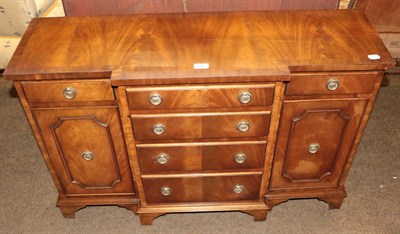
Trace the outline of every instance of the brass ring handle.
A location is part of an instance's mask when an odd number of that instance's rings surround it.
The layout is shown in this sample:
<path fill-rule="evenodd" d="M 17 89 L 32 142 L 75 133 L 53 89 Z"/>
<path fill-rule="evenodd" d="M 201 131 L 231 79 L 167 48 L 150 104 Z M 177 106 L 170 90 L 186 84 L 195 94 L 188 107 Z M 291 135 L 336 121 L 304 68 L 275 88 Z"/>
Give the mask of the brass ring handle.
<path fill-rule="evenodd" d="M 165 126 L 161 124 L 156 124 L 158 125 L 154 125 L 153 128 L 153 133 L 157 135 L 162 135 L 165 131 Z"/>
<path fill-rule="evenodd" d="M 340 84 L 338 80 L 336 79 L 332 79 L 328 80 L 326 84 L 326 88 L 331 91 L 334 91 L 338 89 Z"/>
<path fill-rule="evenodd" d="M 63 94 L 65 98 L 70 100 L 75 98 L 76 94 L 76 93 L 75 89 L 71 87 L 68 87 L 64 89 Z"/>
<path fill-rule="evenodd" d="M 86 151 L 81 154 L 81 155 L 84 160 L 89 161 L 94 159 L 94 155 L 93 153 L 89 151 Z"/>
<path fill-rule="evenodd" d="M 236 127 L 240 132 L 247 132 L 250 128 L 250 127 L 249 123 L 245 122 L 239 122 Z"/>
<path fill-rule="evenodd" d="M 156 94 L 151 94 L 149 97 L 149 101 L 152 105 L 157 106 L 161 104 L 163 100 L 162 96 L 160 94 L 154 93 Z"/>
<path fill-rule="evenodd" d="M 237 194 L 239 194 L 243 192 L 245 188 L 243 185 L 237 184 L 239 185 L 235 185 L 232 189 L 233 192 Z"/>
<path fill-rule="evenodd" d="M 318 152 L 320 148 L 320 145 L 317 143 L 311 143 L 308 147 L 308 152 L 312 154 L 314 154 Z"/>
<path fill-rule="evenodd" d="M 249 92 L 243 92 L 239 94 L 238 99 L 241 102 L 239 103 L 246 104 L 247 104 L 251 102 L 252 98 L 252 94 Z"/>
<path fill-rule="evenodd" d="M 160 190 L 161 194 L 164 196 L 170 196 L 172 193 L 172 189 L 166 186 L 164 188 L 163 186 Z"/>
<path fill-rule="evenodd" d="M 162 164 L 166 164 L 169 160 L 169 156 L 168 155 L 163 153 L 163 154 L 158 155 L 156 158 L 156 159 L 158 163 L 164 165 Z"/>
<path fill-rule="evenodd" d="M 236 163 L 241 164 L 245 162 L 247 158 L 246 154 L 242 153 L 239 153 L 235 155 L 234 159 Z"/>

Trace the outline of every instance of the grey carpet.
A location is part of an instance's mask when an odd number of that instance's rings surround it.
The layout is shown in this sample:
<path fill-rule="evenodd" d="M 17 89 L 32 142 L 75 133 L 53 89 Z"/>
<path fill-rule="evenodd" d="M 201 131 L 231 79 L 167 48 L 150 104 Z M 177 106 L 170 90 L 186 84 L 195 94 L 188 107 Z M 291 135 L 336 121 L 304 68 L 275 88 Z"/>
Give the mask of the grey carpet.
<path fill-rule="evenodd" d="M 400 233 L 400 77 L 391 76 L 387 87 L 382 87 L 347 181 L 347 196 L 340 210 L 328 210 L 328 205 L 315 199 L 290 201 L 275 207 L 268 217 L 266 222 L 253 222 L 251 216 L 238 212 L 169 214 L 155 220 L 153 226 L 140 226 L 139 219 L 126 209 L 109 206 L 88 207 L 76 213 L 76 219 L 64 219 L 56 206 L 57 192 L 45 165 L 19 102 L 11 88 L 11 82 L 0 79 L 0 167 L 0 206 L 1 212 L 0 233 L 189 233 L 352 233 Z"/>

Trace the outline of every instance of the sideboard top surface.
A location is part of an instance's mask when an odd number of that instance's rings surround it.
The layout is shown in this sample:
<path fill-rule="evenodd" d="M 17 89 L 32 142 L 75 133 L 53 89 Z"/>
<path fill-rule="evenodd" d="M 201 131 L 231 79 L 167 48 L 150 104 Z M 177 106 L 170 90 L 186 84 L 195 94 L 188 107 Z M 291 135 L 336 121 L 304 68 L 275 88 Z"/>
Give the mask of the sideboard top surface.
<path fill-rule="evenodd" d="M 46 18 L 33 19 L 4 74 L 7 79 L 26 80 L 111 77 L 116 83 L 130 80 L 196 78 L 231 77 L 234 82 L 235 77 L 259 77 L 274 76 L 283 80 L 288 79 L 290 73 L 318 71 L 351 71 L 382 70 L 394 65 L 393 60 L 377 34 L 363 14 L 355 10 L 318 10 L 313 11 L 282 11 L 248 12 L 153 14 L 121 16 Z M 371 54 L 380 54 L 380 60 L 371 60 L 367 57 Z M 195 65 L 204 69 L 194 69 Z"/>

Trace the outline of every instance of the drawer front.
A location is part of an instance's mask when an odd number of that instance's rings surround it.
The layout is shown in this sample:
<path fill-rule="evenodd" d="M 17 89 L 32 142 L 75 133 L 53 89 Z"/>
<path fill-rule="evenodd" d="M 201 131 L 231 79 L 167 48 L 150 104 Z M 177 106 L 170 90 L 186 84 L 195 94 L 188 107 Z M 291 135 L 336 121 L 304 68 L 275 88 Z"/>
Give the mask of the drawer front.
<path fill-rule="evenodd" d="M 48 102 L 67 102 L 90 101 L 99 101 L 114 100 L 114 97 L 110 81 L 105 80 L 97 81 L 76 81 L 72 82 L 66 81 L 57 81 L 47 82 L 43 81 L 39 82 L 22 82 L 23 87 L 27 98 L 29 102 L 37 103 Z"/>
<path fill-rule="evenodd" d="M 152 115 L 131 115 L 134 135 L 137 140 L 178 139 L 218 138 L 251 137 L 262 137 L 267 135 L 270 116 L 270 111 L 256 111 L 254 112 L 203 113 Z"/>
<path fill-rule="evenodd" d="M 224 142 L 202 143 L 170 144 L 159 144 L 137 145 L 137 154 L 142 172 L 180 171 L 211 170 L 244 169 L 263 168 L 266 142 L 249 141 L 251 142 Z"/>
<path fill-rule="evenodd" d="M 286 95 L 308 95 L 317 94 L 321 95 L 328 94 L 342 94 L 371 93 L 377 76 L 374 72 L 370 74 L 364 74 L 342 75 L 296 75 L 292 76 L 286 91 Z"/>
<path fill-rule="evenodd" d="M 185 86 L 145 88 L 128 88 L 127 93 L 129 108 L 133 110 L 172 109 L 189 108 L 207 108 L 230 107 L 266 106 L 272 105 L 274 89 L 274 84 L 259 84 L 257 85 L 232 85 L 210 86 Z"/>
<path fill-rule="evenodd" d="M 188 202 L 206 202 L 229 201 L 251 200 L 255 200 L 259 198 L 259 192 L 261 180 L 261 175 L 247 175 L 245 176 L 230 176 L 208 177 L 190 177 L 168 178 L 150 178 L 143 179 L 144 190 L 147 203 L 165 203 Z"/>

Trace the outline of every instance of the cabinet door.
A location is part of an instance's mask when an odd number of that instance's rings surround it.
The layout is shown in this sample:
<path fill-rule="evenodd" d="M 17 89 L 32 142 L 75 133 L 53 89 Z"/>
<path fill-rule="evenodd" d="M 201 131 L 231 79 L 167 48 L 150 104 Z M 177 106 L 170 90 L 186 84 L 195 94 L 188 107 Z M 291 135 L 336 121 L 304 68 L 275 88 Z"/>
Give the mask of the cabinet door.
<path fill-rule="evenodd" d="M 282 189 L 328 187 L 336 187 L 339 182 L 341 174 L 354 141 L 362 115 L 363 115 L 367 100 L 356 100 L 326 101 L 288 101 L 284 103 L 280 126 L 278 135 L 270 188 L 271 190 Z"/>
<path fill-rule="evenodd" d="M 133 193 L 133 185 L 126 151 L 117 111 L 115 107 L 107 108 L 56 109 L 38 109 L 33 111 L 37 124 L 40 129 L 43 140 L 62 187 L 66 195 L 83 194 L 100 195 L 114 193 Z"/>

